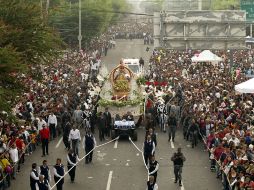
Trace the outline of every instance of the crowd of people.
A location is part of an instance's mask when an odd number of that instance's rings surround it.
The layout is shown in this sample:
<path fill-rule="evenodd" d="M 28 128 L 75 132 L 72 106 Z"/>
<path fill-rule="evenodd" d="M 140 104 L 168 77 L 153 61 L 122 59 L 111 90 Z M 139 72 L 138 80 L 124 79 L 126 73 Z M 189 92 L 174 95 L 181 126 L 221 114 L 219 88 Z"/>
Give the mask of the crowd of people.
<path fill-rule="evenodd" d="M 70 140 L 69 135 L 71 129 L 74 124 L 78 127 L 86 125 L 85 121 L 89 119 L 89 123 L 91 123 L 90 130 L 93 130 L 96 114 L 97 101 L 99 97 L 100 87 L 97 77 L 101 63 L 101 56 L 107 55 L 105 46 L 109 43 L 108 37 L 104 34 L 99 38 L 93 39 L 89 48 L 82 51 L 69 51 L 61 52 L 61 57 L 55 60 L 52 65 L 39 65 L 31 67 L 29 74 L 17 74 L 17 78 L 25 85 L 26 92 L 16 97 L 16 101 L 13 104 L 13 108 L 12 112 L 17 118 L 17 123 L 12 123 L 7 121 L 8 115 L 4 110 L 1 114 L 0 127 L 1 132 L 0 147 L 0 190 L 11 185 L 11 179 L 15 180 L 17 175 L 22 168 L 26 156 L 30 155 L 36 149 L 38 149 L 38 145 L 42 145 L 42 157 L 49 155 L 48 146 L 49 141 L 53 140 L 58 136 L 63 135 L 65 144 L 70 149 L 71 138 Z"/>
<path fill-rule="evenodd" d="M 152 39 L 153 31 L 152 24 L 147 22 L 131 22 L 127 21 L 127 22 L 117 24 L 112 26 L 108 29 L 108 33 L 111 34 L 113 39 L 144 39 L 144 44 L 148 44 L 153 43 L 153 37 Z"/>
<path fill-rule="evenodd" d="M 235 190 L 244 189 L 250 189 L 254 188 L 254 172 L 253 168 L 254 156 L 254 150 L 253 146 L 254 142 L 254 98 L 253 94 L 238 94 L 234 89 L 234 85 L 238 84 L 248 79 L 246 76 L 245 71 L 253 68 L 253 61 L 254 52 L 251 50 L 241 50 L 233 52 L 233 59 L 230 59 L 228 52 L 222 51 L 213 52 L 224 59 L 217 64 L 207 63 L 191 63 L 191 57 L 200 53 L 192 50 L 182 52 L 170 50 L 166 51 L 162 50 L 154 50 L 149 63 L 149 70 L 146 74 L 145 79 L 149 81 L 146 85 L 146 90 L 148 98 L 147 103 L 147 110 L 150 121 L 158 124 L 160 119 L 161 109 L 157 110 L 160 104 L 164 104 L 166 111 L 169 115 L 168 123 L 169 127 L 169 140 L 174 140 L 174 135 L 172 139 L 172 127 L 174 130 L 177 124 L 183 127 L 183 135 L 186 140 L 191 140 L 193 149 L 199 140 L 205 142 L 206 148 L 209 152 L 209 158 L 211 162 L 211 171 L 216 171 L 217 178 L 222 180 L 224 189 L 226 190 L 231 189 Z M 177 119 L 177 123 L 172 117 Z"/>

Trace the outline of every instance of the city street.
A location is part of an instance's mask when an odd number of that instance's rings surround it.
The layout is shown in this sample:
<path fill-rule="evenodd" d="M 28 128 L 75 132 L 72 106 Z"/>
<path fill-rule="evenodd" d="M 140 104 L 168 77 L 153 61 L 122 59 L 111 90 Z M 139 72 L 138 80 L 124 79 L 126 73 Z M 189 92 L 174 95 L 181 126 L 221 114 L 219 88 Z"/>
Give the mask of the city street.
<path fill-rule="evenodd" d="M 75 190 L 87 189 L 94 190 L 146 190 L 147 172 L 143 162 L 142 155 L 128 139 L 120 139 L 120 140 L 106 144 L 95 149 L 93 161 L 91 164 L 85 164 L 84 160 L 79 163 L 76 170 L 76 178 L 74 184 L 70 183 L 70 179 L 68 173 L 65 178 L 64 190 L 70 189 Z M 155 152 L 156 158 L 160 165 L 157 181 L 160 190 L 220 190 L 222 186 L 220 180 L 216 179 L 215 173 L 210 172 L 210 163 L 208 157 L 208 152 L 204 151 L 203 143 L 199 142 L 199 146 L 192 149 L 191 144 L 183 139 L 182 130 L 178 129 L 174 143 L 168 142 L 168 138 L 167 133 L 163 133 L 158 130 L 157 133 L 158 145 Z M 36 151 L 30 156 L 26 156 L 25 164 L 21 166 L 21 171 L 17 176 L 16 182 L 13 179 L 10 190 L 24 189 L 25 190 L 29 189 L 29 176 L 31 169 L 31 163 L 36 162 L 39 166 L 45 158 L 53 172 L 52 165 L 54 165 L 57 158 L 62 158 L 62 163 L 66 166 L 66 160 L 67 150 L 64 149 L 64 145 L 60 136 L 49 143 L 49 155 L 45 157 L 41 157 L 41 147 L 37 147 Z M 149 52 L 145 52 L 147 46 L 143 45 L 143 40 L 117 40 L 116 48 L 108 50 L 108 55 L 102 59 L 109 71 L 117 65 L 121 58 L 138 58 L 143 57 L 145 61 L 145 66 L 147 66 L 149 57 L 151 54 L 151 47 Z M 173 165 L 170 159 L 178 147 L 182 147 L 182 151 L 186 157 L 186 161 L 183 170 L 183 186 L 181 187 L 174 183 Z M 135 142 L 138 148 L 142 150 L 145 134 L 144 128 L 138 128 L 138 141 Z M 100 142 L 98 136 L 98 131 L 96 131 L 97 146 L 110 140 Z M 80 157 L 84 157 L 84 150 L 80 144 Z M 82 138 L 85 132 L 81 129 Z M 54 185 L 53 180 L 50 185 Z"/>

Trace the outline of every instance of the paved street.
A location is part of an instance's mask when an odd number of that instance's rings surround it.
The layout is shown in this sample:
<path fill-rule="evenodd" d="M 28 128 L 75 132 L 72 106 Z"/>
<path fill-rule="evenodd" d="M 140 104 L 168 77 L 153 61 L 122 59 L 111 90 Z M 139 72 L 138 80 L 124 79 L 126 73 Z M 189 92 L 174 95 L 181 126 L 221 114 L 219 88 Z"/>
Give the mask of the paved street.
<path fill-rule="evenodd" d="M 68 174 L 65 179 L 64 189 L 81 190 L 79 189 L 102 190 L 146 190 L 146 185 L 147 175 L 141 154 L 130 142 L 128 139 L 122 139 L 97 148 L 94 152 L 94 159 L 92 164 L 85 165 L 84 161 L 80 162 L 77 168 L 75 184 L 71 184 Z M 178 129 L 174 145 L 168 142 L 167 134 L 158 131 L 158 146 L 156 149 L 156 158 L 160 165 L 158 176 L 158 184 L 160 190 L 181 190 L 185 189 L 190 190 L 217 190 L 221 189 L 221 182 L 215 178 L 215 174 L 210 172 L 209 167 L 208 153 L 204 151 L 201 142 L 197 148 L 192 149 L 189 142 L 187 142 L 183 139 L 181 130 Z M 151 52 L 145 52 L 146 46 L 144 46 L 142 40 L 121 40 L 117 42 L 117 49 L 109 50 L 108 55 L 103 60 L 110 70 L 119 63 L 120 58 L 137 58 L 142 57 L 147 61 Z M 29 189 L 29 175 L 31 168 L 31 163 L 36 162 L 39 166 L 45 158 L 41 158 L 41 148 L 37 146 L 37 150 L 30 156 L 26 157 L 26 161 L 16 179 L 12 184 L 10 190 L 25 189 Z M 178 184 L 174 184 L 174 177 L 172 163 L 169 159 L 179 146 L 183 147 L 183 152 L 187 160 L 186 161 L 183 170 L 183 187 L 179 188 Z M 66 165 L 66 157 L 67 151 L 65 150 L 60 138 L 50 142 L 49 153 L 50 155 L 46 157 L 50 165 L 54 165 L 57 157 L 62 158 L 62 162 Z M 141 150 L 143 145 L 145 131 L 142 128 L 138 130 L 138 138 L 137 145 Z M 97 145 L 107 142 L 108 141 L 98 142 L 98 132 L 96 132 Z M 80 147 L 81 157 L 84 155 L 84 151 Z"/>

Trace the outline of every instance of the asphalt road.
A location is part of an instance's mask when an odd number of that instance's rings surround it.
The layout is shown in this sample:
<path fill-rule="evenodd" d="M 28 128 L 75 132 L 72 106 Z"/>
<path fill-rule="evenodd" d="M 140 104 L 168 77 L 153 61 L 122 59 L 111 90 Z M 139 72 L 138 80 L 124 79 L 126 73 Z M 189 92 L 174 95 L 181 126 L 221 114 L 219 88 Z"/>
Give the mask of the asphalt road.
<path fill-rule="evenodd" d="M 118 141 L 109 143 L 94 150 L 94 158 L 92 163 L 87 165 L 82 160 L 77 167 L 75 183 L 71 184 L 68 173 L 65 178 L 64 189 L 81 190 L 79 189 L 102 190 L 145 190 L 146 186 L 147 174 L 141 154 L 128 139 L 121 139 Z M 181 129 L 178 129 L 174 144 L 169 142 L 167 134 L 159 131 L 157 135 L 158 141 L 158 145 L 156 149 L 156 158 L 160 165 L 157 179 L 160 190 L 217 190 L 221 189 L 221 183 L 209 169 L 210 164 L 208 158 L 208 153 L 203 150 L 202 142 L 199 146 L 192 149 L 189 142 L 187 142 L 183 139 Z M 37 150 L 30 156 L 26 156 L 25 164 L 21 166 L 21 171 L 18 175 L 16 180 L 12 182 L 10 190 L 22 189 L 26 190 L 30 189 L 29 184 L 29 176 L 31 169 L 31 163 L 36 162 L 39 166 L 45 158 L 47 159 L 51 169 L 55 162 L 56 158 L 62 158 L 63 162 L 66 166 L 66 158 L 67 152 L 65 149 L 60 137 L 49 143 L 49 156 L 41 158 L 41 148 L 37 146 Z M 148 60 L 150 53 L 145 51 L 146 47 L 141 40 L 135 40 L 131 41 L 125 40 L 117 41 L 117 46 L 114 50 L 109 50 L 108 54 L 103 60 L 110 70 L 118 64 L 121 58 L 143 57 Z M 174 181 L 173 167 L 170 158 L 180 145 L 184 154 L 187 159 L 183 169 L 183 187 L 179 187 Z M 144 139 L 145 130 L 141 127 L 138 131 L 138 140 L 135 145 L 141 150 Z M 99 142 L 98 131 L 95 135 L 97 140 L 98 145 L 108 142 L 108 141 Z M 80 147 L 81 158 L 84 155 L 84 150 Z M 82 129 L 82 134 L 85 134 Z"/>

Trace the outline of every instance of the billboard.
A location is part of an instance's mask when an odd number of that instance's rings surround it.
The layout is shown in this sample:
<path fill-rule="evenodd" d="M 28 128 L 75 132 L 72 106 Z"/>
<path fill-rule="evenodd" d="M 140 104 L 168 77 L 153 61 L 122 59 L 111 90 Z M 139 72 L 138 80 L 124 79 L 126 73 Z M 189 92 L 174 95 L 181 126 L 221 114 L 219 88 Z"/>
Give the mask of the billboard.
<path fill-rule="evenodd" d="M 154 16 L 154 25 L 155 47 L 163 47 L 171 49 L 244 49 L 245 45 L 246 28 L 245 24 L 246 20 L 244 11 L 171 11 L 167 12 L 156 13 Z"/>

